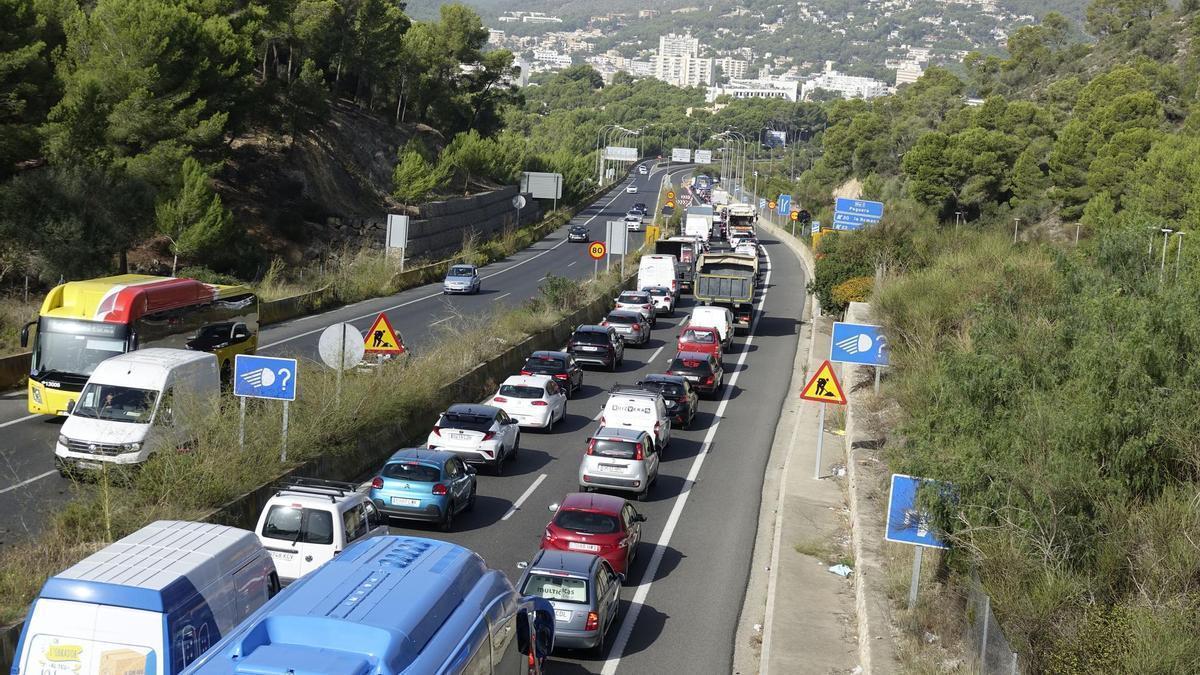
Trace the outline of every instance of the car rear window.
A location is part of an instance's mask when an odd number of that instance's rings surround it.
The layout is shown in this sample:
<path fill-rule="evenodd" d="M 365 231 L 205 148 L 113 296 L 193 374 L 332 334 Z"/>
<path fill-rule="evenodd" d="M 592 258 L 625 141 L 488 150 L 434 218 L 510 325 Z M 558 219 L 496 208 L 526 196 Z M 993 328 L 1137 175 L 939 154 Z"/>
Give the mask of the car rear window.
<path fill-rule="evenodd" d="M 686 330 L 683 334 L 683 340 L 687 342 L 703 344 L 714 344 L 716 339 L 712 331 Z"/>
<path fill-rule="evenodd" d="M 322 510 L 302 508 L 289 505 L 278 504 L 271 507 L 264 522 L 261 533 L 263 537 L 300 543 L 329 544 L 333 543 L 333 521 L 331 512 Z"/>
<path fill-rule="evenodd" d="M 572 341 L 575 342 L 590 344 L 597 344 L 601 345 L 608 344 L 609 340 L 609 336 L 605 333 L 594 331 L 581 331 L 573 333 Z"/>
<path fill-rule="evenodd" d="M 571 510 L 560 510 L 553 520 L 558 527 L 572 531 L 593 534 L 611 534 L 619 531 L 619 521 L 615 516 L 594 512 Z"/>
<path fill-rule="evenodd" d="M 482 416 L 445 413 L 439 423 L 440 428 L 458 429 L 482 432 L 488 431 L 491 427 L 493 422 L 492 418 Z"/>
<path fill-rule="evenodd" d="M 665 288 L 653 288 L 647 292 L 652 296 L 666 296 L 671 292 Z"/>
<path fill-rule="evenodd" d="M 670 368 L 671 372 L 708 373 L 710 369 L 708 361 L 699 359 L 690 359 L 674 358 Z"/>
<path fill-rule="evenodd" d="M 643 388 L 648 390 L 657 392 L 667 398 L 677 398 L 684 395 L 684 388 L 678 383 L 655 381 L 646 381 L 638 384 Z"/>
<path fill-rule="evenodd" d="M 415 462 L 396 462 L 385 465 L 381 475 L 385 478 L 415 482 L 437 482 L 440 478 L 440 470 L 434 467 Z"/>
<path fill-rule="evenodd" d="M 531 572 L 522 590 L 523 594 L 540 596 L 548 600 L 583 604 L 588 602 L 588 585 L 585 579 L 558 576 L 536 572 Z"/>
<path fill-rule="evenodd" d="M 541 399 L 544 393 L 544 388 L 534 386 L 510 385 L 505 384 L 500 387 L 499 391 L 499 395 L 525 399 Z"/>
<path fill-rule="evenodd" d="M 623 303 L 637 304 L 646 302 L 646 298 L 644 295 L 637 293 L 621 293 L 618 300 Z"/>
<path fill-rule="evenodd" d="M 544 374 L 550 374 L 563 372 L 566 366 L 563 360 L 550 358 L 529 358 L 522 369 L 535 373 Z"/>
<path fill-rule="evenodd" d="M 611 313 L 606 318 L 609 323 L 630 324 L 639 323 L 637 316 L 623 314 Z"/>
<path fill-rule="evenodd" d="M 598 439 L 593 439 L 591 446 L 591 453 L 597 456 L 624 459 L 633 459 L 636 454 L 636 443 L 629 441 Z"/>

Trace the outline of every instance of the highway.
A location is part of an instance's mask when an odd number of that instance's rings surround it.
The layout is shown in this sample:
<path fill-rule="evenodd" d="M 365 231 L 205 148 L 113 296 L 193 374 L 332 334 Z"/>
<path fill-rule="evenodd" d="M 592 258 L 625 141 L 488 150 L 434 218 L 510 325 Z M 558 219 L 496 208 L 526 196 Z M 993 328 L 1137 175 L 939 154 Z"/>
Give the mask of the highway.
<path fill-rule="evenodd" d="M 481 294 L 465 296 L 442 296 L 440 282 L 416 287 L 391 296 L 369 300 L 263 328 L 260 337 L 259 354 L 317 359 L 317 346 L 321 330 L 334 323 L 349 322 L 365 333 L 379 312 L 386 312 L 392 325 L 401 333 L 407 346 L 418 349 L 444 324 L 458 316 L 479 316 L 501 304 L 516 305 L 537 294 L 540 280 L 549 274 L 581 279 L 591 275 L 594 267 L 585 244 L 566 242 L 566 231 L 570 224 L 584 224 L 590 227 L 593 239 L 603 239 L 606 220 L 622 218 L 635 202 L 643 202 L 653 209 L 663 177 L 669 173 L 676 179 L 690 170 L 676 165 L 668 171 L 664 166 L 643 177 L 634 168 L 631 175 L 578 214 L 572 222 L 516 254 L 481 268 L 483 283 Z M 62 419 L 28 414 L 24 389 L 0 394 L 0 512 L 9 515 L 0 525 L 0 547 L 36 533 L 47 517 L 73 495 L 74 483 L 59 476 L 53 463 L 53 447 Z M 630 233 L 630 246 L 641 245 L 641 233 Z M 625 189 L 631 181 L 640 188 L 638 194 L 627 194 Z"/>
<path fill-rule="evenodd" d="M 622 612 L 608 638 L 603 658 L 568 652 L 556 654 L 549 673 L 730 673 L 735 632 L 749 574 L 764 473 L 780 408 L 786 395 L 803 311 L 805 279 L 799 262 L 786 246 L 764 238 L 764 278 L 750 335 L 739 336 L 724 358 L 727 386 L 720 400 L 703 400 L 691 430 L 676 429 L 664 453 L 660 476 L 647 501 L 634 504 L 647 518 L 639 551 L 623 592 Z M 587 370 L 582 392 L 568 403 L 568 417 L 551 434 L 524 430 L 520 454 L 501 478 L 480 471 L 477 508 L 458 517 L 450 534 L 419 524 L 392 531 L 450 540 L 473 549 L 516 582 L 521 572 L 516 563 L 529 560 L 551 515 L 547 506 L 578 489 L 576 475 L 580 457 L 611 386 L 662 370 L 674 352 L 675 329 L 693 303 L 684 295 L 674 318 L 661 319 L 648 346 L 627 348 L 624 366 L 616 373 Z M 486 310 L 496 303 L 516 303 L 536 294 L 539 281 L 548 273 L 581 278 L 593 272 L 585 245 L 565 243 L 565 226 L 526 250 L 483 269 L 483 295 L 443 298 L 439 283 L 270 327 L 262 334 L 262 353 L 313 356 L 320 330 L 334 322 L 349 321 L 364 331 L 379 311 L 385 311 L 409 344 L 419 348 L 441 321 Z M 46 418 L 24 419 L 24 392 L 0 401 L 0 423 L 7 424 L 1 446 L 0 510 L 13 515 L 4 526 L 35 531 L 42 515 L 52 513 L 72 488 L 53 471 L 51 449 L 59 424 Z M 634 175 L 640 194 L 626 195 L 623 184 L 574 219 L 590 225 L 594 238 L 602 238 L 605 220 L 618 218 L 637 200 L 653 206 L 663 170 L 648 176 Z"/>

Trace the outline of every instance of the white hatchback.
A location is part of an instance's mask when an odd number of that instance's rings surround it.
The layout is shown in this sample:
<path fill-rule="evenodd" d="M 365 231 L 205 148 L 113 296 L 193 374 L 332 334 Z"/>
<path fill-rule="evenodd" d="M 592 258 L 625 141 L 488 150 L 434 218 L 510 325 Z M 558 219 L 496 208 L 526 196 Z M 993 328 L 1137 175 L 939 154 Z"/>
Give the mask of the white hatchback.
<path fill-rule="evenodd" d="M 539 428 L 549 430 L 565 417 L 565 412 L 567 397 L 563 390 L 551 376 L 543 375 L 518 375 L 508 377 L 500 386 L 497 392 L 487 403 L 503 410 L 521 426 Z"/>
<path fill-rule="evenodd" d="M 520 429 L 518 423 L 503 410 L 493 406 L 477 404 L 455 404 L 442 414 L 427 439 L 427 448 L 447 451 L 457 455 L 469 464 L 487 464 L 499 476 L 503 471 L 503 461 L 517 457 L 520 441 Z"/>
<path fill-rule="evenodd" d="M 642 291 L 624 291 L 616 298 L 614 298 L 615 305 L 614 309 L 632 311 L 640 313 L 652 326 L 656 323 L 656 312 L 653 300 L 649 293 Z"/>

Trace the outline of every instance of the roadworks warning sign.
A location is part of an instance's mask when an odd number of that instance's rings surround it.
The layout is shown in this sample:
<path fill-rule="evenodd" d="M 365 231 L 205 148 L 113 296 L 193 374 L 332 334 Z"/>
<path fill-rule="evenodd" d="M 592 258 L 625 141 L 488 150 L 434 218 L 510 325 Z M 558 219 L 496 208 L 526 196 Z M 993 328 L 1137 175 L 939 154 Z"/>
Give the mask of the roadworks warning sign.
<path fill-rule="evenodd" d="M 366 333 L 364 338 L 365 352 L 370 353 L 401 354 L 406 351 L 401 338 L 391 325 L 384 313 L 380 313 L 370 328 Z"/>
<path fill-rule="evenodd" d="M 833 370 L 829 360 L 825 360 L 817 371 L 802 390 L 801 399 L 824 403 L 843 405 L 848 403 L 843 390 Z"/>

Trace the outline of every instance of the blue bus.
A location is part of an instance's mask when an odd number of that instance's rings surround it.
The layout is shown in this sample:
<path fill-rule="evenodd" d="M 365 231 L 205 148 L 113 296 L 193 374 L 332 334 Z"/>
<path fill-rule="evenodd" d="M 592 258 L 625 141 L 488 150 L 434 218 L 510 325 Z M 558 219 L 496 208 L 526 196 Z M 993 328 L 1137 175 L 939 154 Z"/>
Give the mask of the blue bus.
<path fill-rule="evenodd" d="M 488 568 L 480 556 L 461 546 L 431 539 L 402 536 L 385 536 L 359 540 L 326 564 L 293 583 L 261 607 L 184 672 L 197 675 L 271 674 L 326 675 L 538 674 L 553 646 L 554 607 L 541 598 L 519 596 L 505 574 Z"/>

